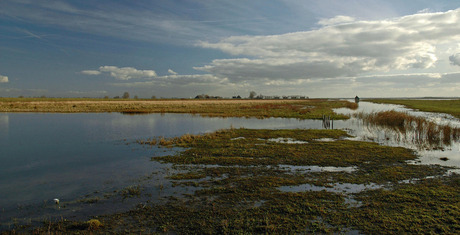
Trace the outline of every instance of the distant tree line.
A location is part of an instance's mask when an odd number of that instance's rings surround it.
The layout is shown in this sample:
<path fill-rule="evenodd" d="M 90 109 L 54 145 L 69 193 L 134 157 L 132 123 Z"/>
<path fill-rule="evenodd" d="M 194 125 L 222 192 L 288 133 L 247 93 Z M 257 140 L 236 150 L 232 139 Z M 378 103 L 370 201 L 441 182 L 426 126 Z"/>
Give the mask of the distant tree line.
<path fill-rule="evenodd" d="M 205 94 L 200 94 L 202 95 L 198 95 L 194 98 L 197 99 L 222 99 L 222 97 L 218 96 L 212 96 Z"/>
<path fill-rule="evenodd" d="M 294 95 L 288 96 L 268 96 L 260 94 L 258 95 L 255 91 L 251 91 L 248 96 L 247 99 L 309 99 L 309 97 L 307 96 Z M 211 96 L 206 94 L 203 94 L 195 96 L 195 99 L 224 99 L 220 96 Z M 232 99 L 241 99 L 243 98 L 239 95 L 235 96 L 233 96 Z"/>
<path fill-rule="evenodd" d="M 258 94 L 254 91 L 251 91 L 248 98 L 251 99 L 309 99 L 309 97 L 307 96 L 296 95 L 284 96 L 266 96 L 261 94 L 257 95 Z"/>
<path fill-rule="evenodd" d="M 121 99 L 119 98 L 125 99 L 129 99 L 130 97 L 130 96 L 129 92 L 124 92 L 122 96 L 121 97 L 119 96 L 112 97 L 115 99 Z M 132 98 L 134 99 L 138 99 L 140 98 L 136 95 Z M 155 99 L 157 98 L 154 94 L 151 98 L 151 99 Z M 109 97 L 107 96 L 105 96 L 104 99 L 109 99 Z"/>

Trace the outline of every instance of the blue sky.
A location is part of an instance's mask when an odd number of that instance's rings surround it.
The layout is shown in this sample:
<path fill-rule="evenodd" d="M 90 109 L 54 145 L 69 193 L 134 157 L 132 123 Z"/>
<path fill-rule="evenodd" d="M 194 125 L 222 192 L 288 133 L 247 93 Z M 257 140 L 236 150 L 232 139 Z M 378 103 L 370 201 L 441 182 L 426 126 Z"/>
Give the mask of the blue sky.
<path fill-rule="evenodd" d="M 312 97 L 384 97 L 459 96 L 460 84 L 460 1 L 428 0 L 394 1 L 368 0 L 350 0 L 344 1 L 318 0 L 222 0 L 178 1 L 172 0 L 138 1 L 104 0 L 95 1 L 47 0 L 0 0 L 0 96 L 98 97 L 122 95 L 125 91 L 143 98 L 158 97 L 193 97 L 199 94 L 206 94 L 227 97 L 238 95 L 245 97 L 252 91 L 266 95 L 302 95 Z"/>

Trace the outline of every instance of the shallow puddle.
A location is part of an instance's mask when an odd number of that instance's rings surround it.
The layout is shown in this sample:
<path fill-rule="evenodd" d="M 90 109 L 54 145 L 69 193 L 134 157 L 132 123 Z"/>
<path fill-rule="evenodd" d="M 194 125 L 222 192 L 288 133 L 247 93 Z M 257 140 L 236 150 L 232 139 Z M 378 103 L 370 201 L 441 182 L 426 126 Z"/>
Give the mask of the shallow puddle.
<path fill-rule="evenodd" d="M 338 193 L 348 194 L 357 193 L 361 192 L 365 190 L 370 190 L 382 188 L 384 187 L 373 183 L 365 185 L 363 184 L 340 183 L 335 183 L 337 184 L 331 184 L 326 187 L 322 186 L 318 186 L 310 184 L 305 184 L 293 186 L 282 186 L 278 188 L 280 191 L 287 192 L 295 192 L 316 191 L 323 191 Z"/>
<path fill-rule="evenodd" d="M 322 142 L 333 142 L 338 140 L 331 138 L 322 138 L 320 139 L 315 139 L 315 141 Z"/>
<path fill-rule="evenodd" d="M 308 144 L 308 142 L 306 141 L 301 141 L 290 138 L 270 138 L 272 139 L 267 139 L 267 141 L 271 142 L 287 144 Z"/>
<path fill-rule="evenodd" d="M 357 170 L 357 168 L 355 167 L 342 167 L 322 166 L 303 166 L 285 165 L 279 165 L 280 168 L 292 171 L 299 172 L 311 173 L 312 172 L 342 172 L 351 173 Z"/>

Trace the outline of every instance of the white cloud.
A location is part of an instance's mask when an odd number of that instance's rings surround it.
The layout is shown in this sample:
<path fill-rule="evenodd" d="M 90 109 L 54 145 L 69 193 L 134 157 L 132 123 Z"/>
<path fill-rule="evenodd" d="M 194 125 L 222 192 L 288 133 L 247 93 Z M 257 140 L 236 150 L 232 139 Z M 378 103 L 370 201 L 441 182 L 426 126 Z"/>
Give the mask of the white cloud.
<path fill-rule="evenodd" d="M 0 75 L 0 83 L 8 83 L 9 81 L 7 76 Z"/>
<path fill-rule="evenodd" d="M 177 75 L 177 72 L 173 71 L 172 69 L 168 69 L 168 73 L 172 74 L 173 75 Z"/>
<path fill-rule="evenodd" d="M 136 68 L 130 67 L 125 67 L 119 68 L 115 66 L 101 66 L 98 70 L 102 72 L 107 72 L 111 74 L 109 75 L 117 79 L 124 80 L 128 80 L 134 78 L 148 78 L 155 77 L 157 76 L 155 71 L 151 70 L 137 70 Z"/>
<path fill-rule="evenodd" d="M 355 19 L 354 18 L 349 16 L 344 16 L 340 15 L 333 18 L 327 19 L 322 19 L 317 23 L 320 25 L 326 26 L 331 25 L 335 25 L 350 22 L 355 21 Z"/>
<path fill-rule="evenodd" d="M 80 72 L 83 74 L 88 75 L 97 75 L 101 74 L 101 72 L 97 70 L 85 70 Z"/>
<path fill-rule="evenodd" d="M 216 85 L 221 84 L 228 84 L 228 80 L 226 78 L 222 78 L 214 75 L 208 74 L 179 75 L 171 75 L 161 76 L 155 77 L 153 80 L 135 82 L 121 83 L 117 83 L 112 85 L 119 86 L 138 87 L 151 86 L 155 85 L 156 86 L 167 86 L 171 87 L 178 86 L 183 86 L 201 84 L 212 84 Z"/>
<path fill-rule="evenodd" d="M 99 75 L 103 73 L 108 73 L 113 77 L 119 80 L 127 80 L 135 78 L 152 78 L 157 76 L 156 72 L 153 70 L 139 70 L 135 68 L 131 67 L 121 67 L 121 68 L 114 66 L 102 66 L 97 70 L 87 70 L 81 71 L 82 74 L 91 75 Z"/>
<path fill-rule="evenodd" d="M 208 72 L 221 77 L 227 77 L 233 82 L 238 82 L 257 79 L 288 80 L 315 78 L 334 78 L 356 76 L 367 73 L 378 73 L 391 71 L 420 70 L 437 67 L 439 52 L 439 45 L 457 43 L 460 39 L 460 9 L 436 13 L 422 13 L 384 20 L 376 21 L 352 21 L 351 17 L 340 16 L 329 20 L 323 20 L 319 23 L 327 26 L 314 30 L 277 35 L 261 36 L 236 36 L 225 38 L 217 42 L 199 42 L 200 47 L 220 50 L 241 58 L 213 60 L 210 64 L 194 69 Z M 337 24 L 346 20 L 347 24 Z"/>
<path fill-rule="evenodd" d="M 424 8 L 426 9 L 423 9 L 417 12 L 420 13 L 429 13 L 432 11 L 428 8 Z"/>
<path fill-rule="evenodd" d="M 457 54 L 454 54 L 449 57 L 449 60 L 453 66 L 454 65 L 460 66 L 460 53 L 455 53 Z"/>
<path fill-rule="evenodd" d="M 168 69 L 169 75 L 162 76 L 158 76 L 154 70 L 141 70 L 131 67 L 124 67 L 120 68 L 115 66 L 102 66 L 97 70 L 87 70 L 81 71 L 82 74 L 91 75 L 109 74 L 111 76 L 117 79 L 126 81 L 133 78 L 139 78 L 144 80 L 142 81 L 117 83 L 113 83 L 114 86 L 135 87 L 161 86 L 166 87 L 182 86 L 203 84 L 212 85 L 229 84 L 228 78 L 211 74 L 199 74 L 181 75 L 171 69 Z"/>

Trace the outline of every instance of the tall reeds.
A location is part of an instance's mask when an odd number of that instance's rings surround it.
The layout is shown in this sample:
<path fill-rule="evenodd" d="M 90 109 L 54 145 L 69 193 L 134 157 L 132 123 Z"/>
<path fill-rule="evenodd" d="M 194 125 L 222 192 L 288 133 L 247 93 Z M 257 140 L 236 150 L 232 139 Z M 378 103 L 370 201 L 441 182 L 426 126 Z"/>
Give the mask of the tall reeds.
<path fill-rule="evenodd" d="M 447 145 L 448 146 L 454 141 L 458 141 L 460 138 L 460 128 L 449 126 L 451 125 L 441 125 L 422 117 L 412 116 L 405 112 L 400 112 L 392 110 L 390 111 L 368 113 L 359 113 L 354 115 L 354 117 L 361 119 L 365 124 L 388 128 L 401 134 L 405 139 L 424 146 L 424 147 L 437 148 Z"/>

